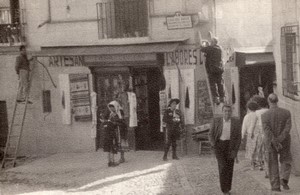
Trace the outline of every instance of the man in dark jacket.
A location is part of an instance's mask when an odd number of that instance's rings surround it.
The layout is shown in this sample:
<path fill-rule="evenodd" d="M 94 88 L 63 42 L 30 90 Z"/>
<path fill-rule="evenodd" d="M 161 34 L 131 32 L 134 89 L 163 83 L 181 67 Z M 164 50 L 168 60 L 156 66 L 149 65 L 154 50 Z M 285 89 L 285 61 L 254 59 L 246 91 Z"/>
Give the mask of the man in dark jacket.
<path fill-rule="evenodd" d="M 232 113 L 232 109 L 230 105 L 225 104 L 223 107 L 223 117 L 214 118 L 209 135 L 210 140 L 212 148 L 214 149 L 218 164 L 220 184 L 222 192 L 225 194 L 230 194 L 234 165 L 234 160 L 237 156 L 238 151 L 241 141 L 241 129 L 239 120 L 231 117 Z"/>
<path fill-rule="evenodd" d="M 17 55 L 15 69 L 20 81 L 18 94 L 17 101 L 18 102 L 24 102 L 29 88 L 29 78 L 30 66 L 30 62 L 27 57 L 26 49 L 24 45 L 21 45 L 19 51 L 20 49 L 20 54 L 18 57 Z M 33 102 L 28 101 L 28 103 L 32 103 Z"/>
<path fill-rule="evenodd" d="M 292 158 L 290 150 L 291 138 L 290 134 L 291 126 L 291 114 L 288 110 L 281 108 L 277 107 L 278 98 L 276 94 L 270 94 L 268 98 L 270 109 L 262 115 L 262 120 L 265 137 L 265 144 L 268 155 L 269 160 L 268 164 L 269 170 L 269 175 L 271 186 L 272 191 L 280 191 L 280 183 L 283 187 L 283 189 L 288 190 L 289 188 L 288 183 L 291 171 L 291 164 Z M 280 174 L 279 176 L 278 155 L 281 166 L 280 167 Z M 281 180 L 279 179 L 281 175 Z"/>
<path fill-rule="evenodd" d="M 201 52 L 205 53 L 206 59 L 206 64 L 205 64 L 211 88 L 211 91 L 214 98 L 216 104 L 219 104 L 220 102 L 224 102 L 224 98 L 225 96 L 224 92 L 223 79 L 223 73 L 224 71 L 222 59 L 222 50 L 220 46 L 218 44 L 218 39 L 216 38 L 212 38 L 211 45 L 204 47 L 201 48 Z"/>

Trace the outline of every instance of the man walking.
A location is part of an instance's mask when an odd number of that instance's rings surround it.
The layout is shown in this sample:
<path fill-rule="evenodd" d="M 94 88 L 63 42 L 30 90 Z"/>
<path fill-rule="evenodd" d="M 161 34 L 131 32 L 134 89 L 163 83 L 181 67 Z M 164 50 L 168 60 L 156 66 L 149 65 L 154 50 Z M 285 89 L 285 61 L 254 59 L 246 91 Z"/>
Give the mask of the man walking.
<path fill-rule="evenodd" d="M 291 163 L 292 159 L 290 149 L 291 139 L 290 135 L 291 123 L 291 114 L 288 110 L 277 107 L 278 99 L 277 95 L 273 93 L 268 96 L 268 101 L 270 108 L 267 112 L 262 115 L 262 120 L 265 137 L 265 144 L 269 160 L 268 164 L 269 168 L 269 175 L 271 186 L 271 191 L 281 191 L 280 184 L 283 186 L 283 189 L 288 190 L 289 188 L 288 184 L 291 171 Z M 278 156 L 279 154 L 280 168 L 280 174 L 279 176 Z"/>
<path fill-rule="evenodd" d="M 205 64 L 207 72 L 209 79 L 211 91 L 214 98 L 214 100 L 217 105 L 221 102 L 225 103 L 224 102 L 225 93 L 224 95 L 223 77 L 223 73 L 224 71 L 222 59 L 222 50 L 220 46 L 218 44 L 218 40 L 215 36 L 214 38 L 212 38 L 211 44 L 210 46 L 202 47 L 201 50 L 205 54 L 206 58 L 206 64 Z"/>
<path fill-rule="evenodd" d="M 30 60 L 28 60 L 27 55 L 26 49 L 24 45 L 21 45 L 19 51 L 20 49 L 20 55 L 16 58 L 16 62 L 15 69 L 20 81 L 18 94 L 17 101 L 18 102 L 25 102 L 26 96 L 28 92 L 29 86 L 29 80 L 30 64 Z M 28 101 L 28 103 L 32 104 L 32 102 Z"/>
<path fill-rule="evenodd" d="M 220 185 L 223 193 L 229 195 L 231 190 L 233 171 L 234 165 L 234 161 L 237 156 L 238 151 L 241 141 L 241 132 L 240 123 L 238 119 L 232 118 L 232 109 L 231 105 L 224 104 L 222 109 L 223 113 L 223 117 L 214 118 L 209 135 L 211 145 L 215 152 L 218 164 Z"/>

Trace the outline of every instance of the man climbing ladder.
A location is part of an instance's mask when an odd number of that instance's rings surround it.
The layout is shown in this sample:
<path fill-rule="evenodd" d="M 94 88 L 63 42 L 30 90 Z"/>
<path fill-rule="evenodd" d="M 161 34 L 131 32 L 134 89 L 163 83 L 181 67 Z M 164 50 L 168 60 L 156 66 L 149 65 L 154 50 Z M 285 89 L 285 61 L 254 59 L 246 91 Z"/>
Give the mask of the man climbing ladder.
<path fill-rule="evenodd" d="M 23 45 L 19 47 L 20 53 L 20 54 L 18 57 L 17 55 L 15 69 L 19 79 L 20 84 L 19 85 L 18 93 L 17 98 L 17 102 L 20 103 L 25 102 L 25 98 L 27 93 L 28 95 L 29 83 L 30 64 L 30 61 L 33 59 L 28 59 L 26 49 L 24 45 Z M 32 102 L 28 100 L 27 103 L 32 104 Z"/>

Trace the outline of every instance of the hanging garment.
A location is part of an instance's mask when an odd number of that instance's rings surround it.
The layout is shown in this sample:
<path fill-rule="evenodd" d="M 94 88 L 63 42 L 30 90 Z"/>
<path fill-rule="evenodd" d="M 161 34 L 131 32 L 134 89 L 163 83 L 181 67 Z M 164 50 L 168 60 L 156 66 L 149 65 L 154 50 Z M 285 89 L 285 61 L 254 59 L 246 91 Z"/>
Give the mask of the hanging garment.
<path fill-rule="evenodd" d="M 186 108 L 190 108 L 190 104 L 189 91 L 187 86 L 186 91 L 185 104 L 185 106 Z"/>
<path fill-rule="evenodd" d="M 127 92 L 128 96 L 129 106 L 129 127 L 136 127 L 137 125 L 137 105 L 136 94 L 132 92 Z"/>
<path fill-rule="evenodd" d="M 232 104 L 235 104 L 236 100 L 235 95 L 235 89 L 233 84 L 232 87 Z"/>

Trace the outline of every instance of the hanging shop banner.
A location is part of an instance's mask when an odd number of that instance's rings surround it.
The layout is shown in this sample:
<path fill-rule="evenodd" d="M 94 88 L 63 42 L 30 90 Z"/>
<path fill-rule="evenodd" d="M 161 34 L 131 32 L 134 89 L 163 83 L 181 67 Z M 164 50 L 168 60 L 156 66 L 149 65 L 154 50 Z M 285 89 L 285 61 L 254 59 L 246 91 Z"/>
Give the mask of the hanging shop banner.
<path fill-rule="evenodd" d="M 164 129 L 165 125 L 162 120 L 163 120 L 163 116 L 165 111 L 167 108 L 167 102 L 168 104 L 166 90 L 162 90 L 164 91 L 160 91 L 159 93 L 160 103 L 159 101 L 160 109 L 160 120 L 161 122 L 160 131 L 163 132 L 163 127 Z"/>
<path fill-rule="evenodd" d="M 92 118 L 91 112 L 91 108 L 89 82 L 89 75 L 87 74 L 71 74 L 69 75 L 70 83 L 70 92 L 71 102 L 73 110 L 75 121 L 90 121 Z"/>
<path fill-rule="evenodd" d="M 179 95 L 179 79 L 178 70 L 176 69 L 166 69 L 165 68 L 164 73 L 166 80 L 166 89 L 167 97 L 168 101 L 173 98 L 180 98 Z"/>
<path fill-rule="evenodd" d="M 180 86 L 181 92 L 181 104 L 182 104 L 181 108 L 183 108 L 184 112 L 185 124 L 194 124 L 195 122 L 194 117 L 195 119 L 195 98 L 194 75 L 195 70 L 193 69 L 183 69 L 179 71 L 181 71 L 181 74 L 183 78 L 183 82 L 181 82 L 181 88 Z"/>

